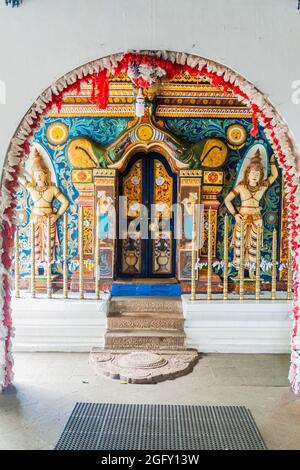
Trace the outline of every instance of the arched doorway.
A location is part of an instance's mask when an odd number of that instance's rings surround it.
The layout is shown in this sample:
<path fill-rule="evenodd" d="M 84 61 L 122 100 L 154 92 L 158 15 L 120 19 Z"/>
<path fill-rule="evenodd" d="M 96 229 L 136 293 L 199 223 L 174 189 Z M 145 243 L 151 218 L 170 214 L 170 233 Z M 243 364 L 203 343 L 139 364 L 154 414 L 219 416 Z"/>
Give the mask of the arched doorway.
<path fill-rule="evenodd" d="M 173 206 L 177 201 L 177 179 L 166 159 L 160 154 L 152 152 L 150 153 L 138 153 L 131 159 L 124 172 L 120 173 L 120 187 L 119 194 L 125 198 L 123 207 L 119 209 L 124 217 L 126 224 L 126 229 L 124 233 L 120 232 L 119 249 L 119 255 L 121 259 L 119 266 L 118 277 L 162 278 L 175 276 L 176 247 Z M 130 235 L 130 224 L 133 228 Z"/>
<path fill-rule="evenodd" d="M 64 76 L 42 93 L 25 115 L 10 143 L 2 175 L 1 195 L 2 207 L 1 213 L 2 251 L 2 263 L 4 268 L 1 275 L 1 286 L 3 290 L 3 296 L 1 328 L 1 355 L 3 359 L 0 369 L 0 387 L 6 386 L 10 383 L 12 375 L 11 341 L 12 325 L 10 310 L 10 288 L 12 256 L 14 249 L 13 239 L 15 224 L 13 217 L 16 204 L 15 192 L 18 187 L 18 175 L 21 170 L 22 157 L 29 154 L 30 139 L 41 124 L 41 120 L 54 104 L 61 110 L 64 92 L 77 90 L 83 82 L 93 79 L 95 86 L 94 100 L 100 107 L 106 104 L 107 98 L 106 94 L 107 86 L 101 88 L 104 81 L 107 85 L 109 75 L 121 70 L 133 61 L 157 67 L 168 69 L 168 78 L 176 73 L 187 73 L 194 77 L 208 77 L 217 88 L 234 93 L 252 112 L 253 127 L 251 134 L 256 135 L 259 122 L 264 128 L 283 171 L 286 188 L 290 223 L 290 238 L 294 259 L 294 280 L 295 298 L 293 311 L 294 325 L 292 335 L 292 364 L 290 377 L 293 389 L 297 392 L 300 387 L 299 354 L 296 340 L 298 332 L 299 314 L 298 290 L 299 286 L 299 210 L 299 173 L 297 163 L 298 155 L 287 125 L 268 99 L 248 81 L 227 67 L 204 58 L 177 52 L 155 51 L 145 51 L 138 54 L 116 54 L 80 67 Z"/>

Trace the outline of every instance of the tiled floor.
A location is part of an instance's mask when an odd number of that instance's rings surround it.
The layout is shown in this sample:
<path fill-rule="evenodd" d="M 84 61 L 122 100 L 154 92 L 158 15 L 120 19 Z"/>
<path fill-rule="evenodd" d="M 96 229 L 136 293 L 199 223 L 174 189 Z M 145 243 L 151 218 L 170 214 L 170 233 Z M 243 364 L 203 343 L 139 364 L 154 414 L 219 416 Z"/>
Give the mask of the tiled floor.
<path fill-rule="evenodd" d="M 287 377 L 289 362 L 289 355 L 255 355 L 211 354 L 203 356 L 191 374 L 173 381 L 168 381 L 155 385 L 128 385 L 102 377 L 97 377 L 88 362 L 88 354 L 80 353 L 16 353 L 15 358 L 15 384 L 0 396 L 0 449 L 52 449 L 59 437 L 76 401 L 140 403 L 202 404 L 225 405 L 245 405 L 250 409 L 269 449 L 300 449 L 300 400 L 290 392 Z"/>

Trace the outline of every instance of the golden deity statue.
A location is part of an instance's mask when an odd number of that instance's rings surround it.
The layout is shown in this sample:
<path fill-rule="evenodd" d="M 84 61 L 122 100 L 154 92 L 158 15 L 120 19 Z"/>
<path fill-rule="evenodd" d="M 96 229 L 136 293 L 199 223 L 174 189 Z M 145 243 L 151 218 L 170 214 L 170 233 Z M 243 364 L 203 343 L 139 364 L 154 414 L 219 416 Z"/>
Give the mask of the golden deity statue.
<path fill-rule="evenodd" d="M 244 251 L 245 269 L 249 272 L 249 277 L 253 279 L 254 275 L 256 258 L 257 236 L 257 227 L 262 227 L 262 220 L 260 202 L 265 192 L 278 176 L 278 171 L 275 162 L 275 158 L 273 154 L 270 160 L 271 172 L 270 176 L 264 180 L 264 168 L 261 159 L 259 148 L 251 159 L 249 165 L 246 167 L 242 181 L 225 197 L 225 204 L 228 210 L 235 218 L 235 224 L 233 232 L 232 245 L 234 249 L 234 256 L 233 265 L 238 270 L 240 266 L 241 226 L 241 220 L 244 220 Z M 239 209 L 234 208 L 232 201 L 239 196 L 242 204 Z"/>
<path fill-rule="evenodd" d="M 35 225 L 35 252 L 36 260 L 40 262 L 47 260 L 47 221 L 50 217 L 51 242 L 52 260 L 54 257 L 54 248 L 58 241 L 56 222 L 60 216 L 64 214 L 69 205 L 69 201 L 51 180 L 51 176 L 49 168 L 47 167 L 37 149 L 35 149 L 31 169 L 31 181 L 29 181 L 23 176 L 19 178 L 20 183 L 27 189 L 33 202 L 33 206 L 30 219 Z M 57 199 L 61 205 L 58 211 L 52 205 L 54 199 Z"/>

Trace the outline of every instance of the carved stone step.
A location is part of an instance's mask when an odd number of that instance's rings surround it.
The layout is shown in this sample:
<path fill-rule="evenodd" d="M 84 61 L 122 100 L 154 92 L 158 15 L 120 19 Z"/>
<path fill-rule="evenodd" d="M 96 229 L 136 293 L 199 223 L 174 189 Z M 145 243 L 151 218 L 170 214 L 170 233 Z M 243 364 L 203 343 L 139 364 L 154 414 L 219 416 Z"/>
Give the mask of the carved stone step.
<path fill-rule="evenodd" d="M 185 339 L 185 334 L 181 332 L 169 330 L 162 331 L 144 330 L 108 330 L 105 335 L 105 348 L 118 349 L 141 349 L 148 350 L 171 349 L 173 350 L 184 349 Z"/>
<path fill-rule="evenodd" d="M 142 310 L 136 311 L 131 310 L 129 311 L 120 309 L 122 310 L 120 311 L 112 311 L 110 310 L 108 314 L 109 317 L 116 317 L 118 316 L 127 317 L 125 316 L 138 318 L 139 317 L 156 318 L 160 317 L 159 318 L 163 316 L 165 318 L 176 318 L 178 319 L 183 317 L 182 313 L 180 312 L 176 313 L 172 312 L 156 311 L 146 311 Z"/>
<path fill-rule="evenodd" d="M 149 313 L 182 313 L 182 304 L 181 299 L 174 298 L 158 297 L 112 297 L 110 304 L 110 313 L 127 313 L 139 312 L 140 314 Z"/>
<path fill-rule="evenodd" d="M 108 316 L 108 329 L 112 330 L 121 329 L 139 329 L 176 330 L 183 331 L 184 327 L 184 322 L 183 318 L 178 315 L 180 314 L 159 315 L 155 314 L 137 315 L 128 315 L 123 313 L 120 315 Z"/>

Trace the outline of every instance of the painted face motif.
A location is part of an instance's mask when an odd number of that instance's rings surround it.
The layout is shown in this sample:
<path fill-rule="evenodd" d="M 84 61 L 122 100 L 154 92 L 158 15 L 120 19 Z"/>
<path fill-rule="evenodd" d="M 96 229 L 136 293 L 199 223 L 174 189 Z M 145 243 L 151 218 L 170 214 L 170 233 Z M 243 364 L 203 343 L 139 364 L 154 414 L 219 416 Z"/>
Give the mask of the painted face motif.
<path fill-rule="evenodd" d="M 249 182 L 251 186 L 253 186 L 257 185 L 260 179 L 260 171 L 253 168 L 253 169 L 250 170 L 249 175 Z"/>
<path fill-rule="evenodd" d="M 235 140 L 239 140 L 241 135 L 241 131 L 237 129 L 238 130 L 233 130 L 232 133 L 232 138 Z"/>
<path fill-rule="evenodd" d="M 44 186 L 46 184 L 47 180 L 47 176 L 44 171 L 40 170 L 38 170 L 34 172 L 34 179 L 36 182 L 38 186 Z"/>

